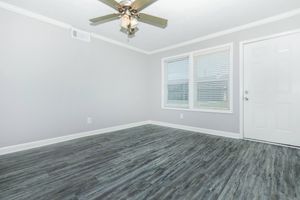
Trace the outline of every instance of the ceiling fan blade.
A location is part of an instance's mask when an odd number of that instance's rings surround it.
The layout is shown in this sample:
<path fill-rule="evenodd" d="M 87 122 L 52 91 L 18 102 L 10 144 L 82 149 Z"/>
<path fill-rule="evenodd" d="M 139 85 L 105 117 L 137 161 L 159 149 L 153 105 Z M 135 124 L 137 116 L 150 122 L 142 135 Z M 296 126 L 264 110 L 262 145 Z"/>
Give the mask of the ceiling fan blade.
<path fill-rule="evenodd" d="M 139 11 L 143 10 L 144 9 L 157 1 L 158 0 L 136 0 L 132 3 L 131 7 L 136 10 Z"/>
<path fill-rule="evenodd" d="M 138 20 L 144 23 L 145 23 L 155 26 L 162 28 L 166 28 L 168 24 L 168 20 L 161 18 L 146 14 L 142 13 L 140 13 L 139 16 Z"/>
<path fill-rule="evenodd" d="M 90 18 L 91 25 L 97 25 L 108 22 L 118 19 L 119 19 L 120 14 L 111 14 L 107 15 L 91 19 Z"/>
<path fill-rule="evenodd" d="M 109 6 L 118 11 L 119 8 L 121 7 L 119 3 L 114 0 L 98 0 L 101 2 Z"/>

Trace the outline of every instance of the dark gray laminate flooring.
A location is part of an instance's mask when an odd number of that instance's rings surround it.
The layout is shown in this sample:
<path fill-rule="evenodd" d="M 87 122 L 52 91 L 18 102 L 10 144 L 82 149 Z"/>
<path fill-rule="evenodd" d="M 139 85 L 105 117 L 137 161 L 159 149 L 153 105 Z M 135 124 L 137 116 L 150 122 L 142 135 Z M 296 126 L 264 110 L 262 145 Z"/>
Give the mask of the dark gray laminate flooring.
<path fill-rule="evenodd" d="M 252 200 L 256 199 L 269 200 L 300 200 L 300 150 L 247 141 L 224 138 L 151 125 L 80 139 L 36 149 L 3 156 L 0 157 L 0 200 L 13 200 L 17 199 L 32 200 L 40 199 L 53 200 L 103 199 L 116 200 L 172 199 L 177 200 L 185 199 L 206 200 L 220 199 L 225 200 Z"/>

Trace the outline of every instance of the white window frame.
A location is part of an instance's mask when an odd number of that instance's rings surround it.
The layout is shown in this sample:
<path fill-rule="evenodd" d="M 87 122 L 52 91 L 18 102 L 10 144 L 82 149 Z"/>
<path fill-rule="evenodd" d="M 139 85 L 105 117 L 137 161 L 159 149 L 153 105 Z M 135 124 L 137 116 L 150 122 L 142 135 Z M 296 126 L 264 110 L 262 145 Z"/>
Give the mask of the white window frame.
<path fill-rule="evenodd" d="M 221 45 L 190 52 L 179 55 L 168 57 L 162 58 L 161 63 L 162 69 L 161 67 L 162 72 L 161 81 L 162 79 L 161 92 L 161 108 L 164 109 L 170 110 L 189 111 L 206 112 L 215 113 L 226 113 L 230 114 L 233 113 L 233 43 L 229 43 L 227 44 Z M 228 48 L 230 52 L 229 80 L 229 98 L 230 103 L 229 106 L 229 110 L 207 109 L 199 109 L 194 107 L 194 56 L 200 55 L 203 54 L 203 55 L 220 51 L 222 49 L 226 49 Z M 165 81 L 166 83 L 165 77 L 166 65 L 165 65 L 167 61 L 182 58 L 184 57 L 188 57 L 189 59 L 189 71 L 188 69 L 189 77 L 189 108 L 182 108 L 178 107 L 178 108 L 169 107 L 165 105 Z"/>

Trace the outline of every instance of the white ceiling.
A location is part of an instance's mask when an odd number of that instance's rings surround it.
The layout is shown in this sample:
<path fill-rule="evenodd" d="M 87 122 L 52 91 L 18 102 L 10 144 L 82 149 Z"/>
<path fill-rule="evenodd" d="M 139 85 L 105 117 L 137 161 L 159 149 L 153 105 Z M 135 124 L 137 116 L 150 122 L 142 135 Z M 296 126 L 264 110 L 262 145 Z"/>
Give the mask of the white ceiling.
<path fill-rule="evenodd" d="M 151 51 L 180 43 L 217 32 L 236 27 L 293 10 L 300 8 L 300 0 L 187 0 L 181 1 L 177 0 L 159 0 L 144 10 L 143 12 L 157 16 L 169 19 L 169 25 L 165 30 L 144 24 L 139 24 L 140 29 L 135 38 L 128 40 L 125 34 L 120 32 L 119 21 L 116 21 L 94 27 L 89 25 L 89 19 L 103 15 L 114 13 L 113 9 L 96 0 L 4 0 L 0 0 L 2 1 L 31 11 L 72 25 L 77 28 L 96 33 L 100 35 L 147 51 Z"/>

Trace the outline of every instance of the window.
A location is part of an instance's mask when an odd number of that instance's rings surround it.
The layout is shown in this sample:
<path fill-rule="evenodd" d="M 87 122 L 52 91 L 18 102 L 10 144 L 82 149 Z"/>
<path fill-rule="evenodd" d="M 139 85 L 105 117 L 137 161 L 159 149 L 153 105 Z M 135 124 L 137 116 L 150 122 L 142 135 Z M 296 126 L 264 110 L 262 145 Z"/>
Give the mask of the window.
<path fill-rule="evenodd" d="M 165 94 L 165 104 L 169 107 L 175 107 L 188 108 L 189 102 L 189 72 L 188 74 L 189 66 L 189 57 L 184 57 L 182 58 L 178 58 L 171 60 L 167 60 L 165 63 L 165 72 L 166 70 L 165 76 L 166 74 L 165 81 L 166 79 L 165 89 L 166 93 Z"/>
<path fill-rule="evenodd" d="M 229 110 L 230 108 L 229 96 L 230 80 L 230 49 L 222 49 L 217 51 L 209 53 L 197 54 L 194 57 L 194 67 L 195 93 L 194 104 L 195 108 L 206 109 Z"/>
<path fill-rule="evenodd" d="M 185 56 L 164 59 L 163 62 L 163 99 L 163 108 L 180 109 L 184 109 L 197 111 L 230 112 L 232 111 L 232 86 L 232 44 L 217 47 L 190 53 Z"/>

